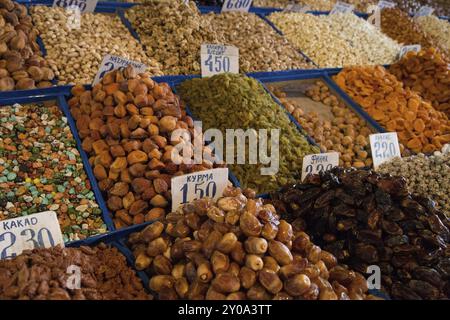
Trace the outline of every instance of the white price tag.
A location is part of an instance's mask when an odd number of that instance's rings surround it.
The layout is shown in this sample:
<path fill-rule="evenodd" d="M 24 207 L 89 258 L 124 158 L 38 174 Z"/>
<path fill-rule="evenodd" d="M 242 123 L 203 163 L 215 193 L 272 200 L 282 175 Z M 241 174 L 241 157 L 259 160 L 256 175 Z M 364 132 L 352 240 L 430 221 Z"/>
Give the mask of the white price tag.
<path fill-rule="evenodd" d="M 303 159 L 302 172 L 301 180 L 303 181 L 309 174 L 316 174 L 324 171 L 328 171 L 335 167 L 339 165 L 339 154 L 336 152 L 329 152 L 331 153 L 326 153 L 306 155 Z"/>
<path fill-rule="evenodd" d="M 418 11 L 415 13 L 414 17 L 427 16 L 431 15 L 434 11 L 434 8 L 427 6 L 421 6 Z"/>
<path fill-rule="evenodd" d="M 171 178 L 172 206 L 172 212 L 176 211 L 180 205 L 198 199 L 205 197 L 208 197 L 216 200 L 221 197 L 225 188 L 228 184 L 228 168 L 219 168 L 197 172 Z"/>
<path fill-rule="evenodd" d="M 237 11 L 244 12 L 248 12 L 250 7 L 251 7 L 252 1 L 253 0 L 225 0 L 222 7 L 221 12 Z"/>
<path fill-rule="evenodd" d="M 377 5 L 380 9 L 388 8 L 392 8 L 396 7 L 396 4 L 392 2 L 388 1 L 379 1 Z"/>
<path fill-rule="evenodd" d="M 375 170 L 383 163 L 392 159 L 396 157 L 401 157 L 400 149 L 397 134 L 396 132 L 389 132 L 385 133 L 373 134 L 369 136 L 372 156 L 374 168 Z"/>
<path fill-rule="evenodd" d="M 341 13 L 350 13 L 353 11 L 354 7 L 354 5 L 353 5 L 338 1 L 333 8 L 330 13 L 330 14 Z"/>
<path fill-rule="evenodd" d="M 65 7 L 63 8 L 71 7 L 75 6 L 79 8 L 81 13 L 88 12 L 94 12 L 95 9 L 97 5 L 98 0 L 54 0 L 53 3 L 53 7 Z"/>
<path fill-rule="evenodd" d="M 36 248 L 49 248 L 58 245 L 58 244 L 64 246 L 64 243 L 59 223 L 55 211 L 46 211 L 39 213 L 33 214 L 26 216 L 0 221 L 0 259 L 14 258 L 25 250 L 30 250 Z"/>
<path fill-rule="evenodd" d="M 97 73 L 92 84 L 92 85 L 96 85 L 103 78 L 105 74 L 114 70 L 122 68 L 126 68 L 128 65 L 132 65 L 137 72 L 138 73 L 143 73 L 146 71 L 147 67 L 145 64 L 117 56 L 107 54 L 104 57 Z"/>
<path fill-rule="evenodd" d="M 283 10 L 283 12 L 290 12 L 305 13 L 310 10 L 310 7 L 307 5 L 296 4 L 290 3 L 292 4 L 288 4 Z"/>
<path fill-rule="evenodd" d="M 407 53 L 411 51 L 416 52 L 420 52 L 421 48 L 421 45 L 406 45 L 408 46 L 403 46 L 400 51 L 399 55 L 399 59 L 400 59 Z"/>
<path fill-rule="evenodd" d="M 217 44 L 201 44 L 201 73 L 202 77 L 208 77 L 213 75 L 227 72 L 234 73 L 239 73 L 239 51 L 237 47 Z"/>

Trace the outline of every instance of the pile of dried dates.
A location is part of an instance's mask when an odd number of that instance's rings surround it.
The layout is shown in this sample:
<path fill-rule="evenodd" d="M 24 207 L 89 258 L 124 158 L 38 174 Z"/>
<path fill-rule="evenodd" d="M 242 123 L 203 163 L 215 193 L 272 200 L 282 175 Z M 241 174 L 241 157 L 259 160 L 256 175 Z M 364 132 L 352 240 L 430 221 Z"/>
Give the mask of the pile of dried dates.
<path fill-rule="evenodd" d="M 450 220 L 437 210 L 432 200 L 414 197 L 408 193 L 404 179 L 362 170 L 336 168 L 329 172 L 321 175 L 309 176 L 304 184 L 286 186 L 279 192 L 271 195 L 271 201 L 283 218 L 292 223 L 296 228 L 305 230 L 311 237 L 312 241 L 338 258 L 339 262 L 347 264 L 354 270 L 366 273 L 368 266 L 375 265 L 381 269 L 382 291 L 394 299 L 445 299 L 450 297 L 450 262 L 449 237 Z"/>

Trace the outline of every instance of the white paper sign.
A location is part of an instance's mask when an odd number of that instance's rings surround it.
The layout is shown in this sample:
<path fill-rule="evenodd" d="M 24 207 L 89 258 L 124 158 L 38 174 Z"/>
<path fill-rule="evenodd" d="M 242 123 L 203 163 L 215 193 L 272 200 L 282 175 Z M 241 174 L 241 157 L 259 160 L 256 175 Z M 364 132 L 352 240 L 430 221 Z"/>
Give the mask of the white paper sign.
<path fill-rule="evenodd" d="M 373 134 L 369 136 L 372 156 L 374 168 L 375 170 L 383 163 L 392 159 L 396 157 L 401 157 L 400 149 L 397 134 L 396 132 L 389 132 L 385 133 Z"/>
<path fill-rule="evenodd" d="M 201 44 L 201 73 L 202 77 L 208 77 L 213 75 L 227 72 L 234 73 L 239 73 L 239 51 L 237 47 L 217 44 Z"/>
<path fill-rule="evenodd" d="M 218 169 L 205 170 L 171 178 L 172 206 L 172 211 L 176 211 L 180 205 L 194 200 L 206 197 L 217 199 L 222 196 L 224 190 L 228 183 L 228 168 L 216 168 Z"/>
<path fill-rule="evenodd" d="M 350 13 L 353 11 L 354 7 L 354 5 L 353 5 L 338 1 L 333 8 L 330 13 L 330 14 L 341 13 Z"/>
<path fill-rule="evenodd" d="M 14 258 L 25 250 L 37 248 L 49 248 L 58 245 L 58 244 L 64 246 L 64 243 L 59 223 L 57 217 L 56 212 L 52 211 L 46 211 L 26 216 L 0 221 L 0 259 Z"/>
<path fill-rule="evenodd" d="M 408 46 L 403 46 L 400 51 L 399 55 L 399 59 L 400 59 L 407 53 L 411 51 L 416 52 L 420 52 L 421 48 L 421 45 L 406 45 Z"/>
<path fill-rule="evenodd" d="M 306 155 L 303 159 L 302 171 L 302 175 L 301 177 L 302 181 L 310 174 L 317 174 L 324 171 L 328 171 L 335 167 L 339 165 L 339 154 L 336 152 L 329 152 L 331 153 L 326 153 Z"/>
<path fill-rule="evenodd" d="M 138 73 L 143 73 L 146 71 L 147 67 L 145 64 L 127 59 L 122 57 L 110 55 L 108 54 L 104 56 L 104 57 L 97 73 L 92 84 L 92 85 L 96 85 L 103 78 L 105 74 L 114 70 L 122 68 L 126 68 L 128 65 L 132 65 L 137 72 Z"/>
<path fill-rule="evenodd" d="M 388 8 L 392 8 L 396 7 L 396 4 L 392 2 L 388 1 L 379 1 L 377 6 L 381 9 Z"/>
<path fill-rule="evenodd" d="M 63 7 L 65 8 L 75 6 L 79 8 L 81 13 L 88 12 L 94 12 L 95 9 L 97 5 L 98 0 L 54 0 L 53 5 L 53 7 Z"/>
<path fill-rule="evenodd" d="M 222 7 L 221 12 L 237 11 L 244 12 L 248 12 L 250 7 L 251 7 L 252 1 L 253 0 L 225 0 Z"/>
<path fill-rule="evenodd" d="M 305 13 L 310 10 L 310 7 L 307 5 L 296 4 L 290 3 L 283 9 L 283 12 L 292 12 Z"/>
<path fill-rule="evenodd" d="M 434 11 L 434 8 L 427 6 L 421 6 L 418 11 L 415 13 L 414 17 L 427 16 L 431 15 Z"/>

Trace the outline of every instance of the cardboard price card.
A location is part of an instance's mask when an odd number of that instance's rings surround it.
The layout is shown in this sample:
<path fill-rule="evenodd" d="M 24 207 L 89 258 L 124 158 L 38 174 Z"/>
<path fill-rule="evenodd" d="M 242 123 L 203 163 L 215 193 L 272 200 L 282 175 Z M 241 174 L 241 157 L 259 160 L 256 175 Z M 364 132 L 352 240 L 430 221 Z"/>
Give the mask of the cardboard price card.
<path fill-rule="evenodd" d="M 100 81 L 104 76 L 107 73 L 118 69 L 125 68 L 129 65 L 133 66 L 137 73 L 143 73 L 147 70 L 147 66 L 145 64 L 117 56 L 107 54 L 103 59 L 101 64 L 92 84 L 93 86 L 100 82 Z"/>
<path fill-rule="evenodd" d="M 64 246 L 64 243 L 59 223 L 57 217 L 56 212 L 52 211 L 47 211 L 26 216 L 0 221 L 0 259 L 14 258 L 25 250 L 30 250 L 36 248 L 49 248 L 58 245 Z"/>
<path fill-rule="evenodd" d="M 202 77 L 209 77 L 217 74 L 229 72 L 230 73 L 239 73 L 239 51 L 237 47 L 217 44 L 201 44 L 201 73 Z"/>
<path fill-rule="evenodd" d="M 397 134 L 396 132 L 390 132 L 386 133 L 373 134 L 369 136 L 372 156 L 375 171 L 381 164 L 390 160 L 396 157 L 401 157 L 401 154 Z"/>
<path fill-rule="evenodd" d="M 347 4 L 348 3 L 338 1 L 333 8 L 330 13 L 330 14 L 341 13 L 349 13 L 353 12 L 354 6 L 355 5 Z"/>
<path fill-rule="evenodd" d="M 406 54 L 411 51 L 416 52 L 420 52 L 421 48 L 421 45 L 417 45 L 419 44 L 415 45 L 411 45 L 403 46 L 400 51 L 399 55 L 399 59 L 400 59 Z"/>
<path fill-rule="evenodd" d="M 291 12 L 306 13 L 309 9 L 310 11 L 310 7 L 307 5 L 296 4 L 290 3 L 283 9 L 283 12 Z"/>
<path fill-rule="evenodd" d="M 53 7 L 59 7 L 70 8 L 77 7 L 79 8 L 81 13 L 88 12 L 94 12 L 95 9 L 97 5 L 98 0 L 54 0 L 53 5 Z"/>
<path fill-rule="evenodd" d="M 175 177 L 171 179 L 172 205 L 172 212 L 176 211 L 180 205 L 198 199 L 208 197 L 215 200 L 222 196 L 224 190 L 228 183 L 228 168 L 219 168 L 215 169 L 207 170 Z"/>
<path fill-rule="evenodd" d="M 303 159 L 302 172 L 301 180 L 303 181 L 309 174 L 317 174 L 326 171 L 328 171 L 335 167 L 339 165 L 339 154 L 336 152 L 331 152 L 329 153 L 313 154 L 305 156 Z"/>
<path fill-rule="evenodd" d="M 221 12 L 237 11 L 244 12 L 248 12 L 250 7 L 251 7 L 252 1 L 253 0 L 225 0 L 222 7 Z"/>
<path fill-rule="evenodd" d="M 396 7 L 396 4 L 392 2 L 388 1 L 379 1 L 378 5 L 377 5 L 379 9 L 389 8 L 393 8 Z"/>
<path fill-rule="evenodd" d="M 421 6 L 418 11 L 415 13 L 414 17 L 427 16 L 431 15 L 434 11 L 434 8 L 427 6 Z"/>

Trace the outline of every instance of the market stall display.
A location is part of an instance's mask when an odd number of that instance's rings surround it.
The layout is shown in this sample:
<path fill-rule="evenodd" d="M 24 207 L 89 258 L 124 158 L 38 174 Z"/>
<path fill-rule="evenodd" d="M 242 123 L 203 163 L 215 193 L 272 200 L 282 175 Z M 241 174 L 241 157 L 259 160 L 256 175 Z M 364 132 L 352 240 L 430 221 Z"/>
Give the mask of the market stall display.
<path fill-rule="evenodd" d="M 304 299 L 309 300 L 328 300 L 371 299 L 376 298 L 367 294 L 367 284 L 362 275 L 338 264 L 335 257 L 328 252 L 313 244 L 305 233 L 294 230 L 290 224 L 280 218 L 272 205 L 264 205 L 260 199 L 254 199 L 250 190 L 244 193 L 238 188 L 227 188 L 222 197 L 215 202 L 208 199 L 200 199 L 184 205 L 179 211 L 170 213 L 164 222 L 157 222 L 130 236 L 128 241 L 136 258 L 136 268 L 148 272 L 150 278 L 149 285 L 158 299 L 169 300 L 181 299 L 198 300 L 268 300 L 272 299 L 279 300 Z"/>
<path fill-rule="evenodd" d="M 38 249 L 25 251 L 19 256 L 10 260 L 0 260 L 0 300 L 149 300 L 153 297 L 145 292 L 141 280 L 136 276 L 135 271 L 128 266 L 125 258 L 116 248 L 101 244 L 95 247 L 63 248 L 59 246 L 48 249 Z M 67 270 L 74 265 L 82 269 L 82 276 L 79 288 L 70 289 L 67 284 L 70 280 Z"/>
<path fill-rule="evenodd" d="M 38 31 L 34 26 L 25 6 L 9 0 L 2 0 L 0 3 L 0 91 L 22 90 L 47 87 L 51 86 L 54 77 L 54 73 L 49 67 L 47 62 L 41 55 L 40 49 L 37 40 Z"/>
<path fill-rule="evenodd" d="M 179 87 L 180 96 L 187 104 L 195 117 L 202 121 L 203 130 L 214 128 L 219 129 L 225 137 L 227 129 L 238 129 L 258 131 L 260 129 L 279 129 L 279 171 L 274 175 L 262 175 L 259 170 L 265 166 L 260 162 L 256 164 L 244 164 L 228 163 L 229 167 L 236 176 L 243 188 L 252 188 L 259 193 L 263 193 L 274 190 L 291 181 L 301 174 L 303 156 L 313 153 L 319 153 L 321 149 L 310 144 L 306 138 L 288 117 L 285 110 L 275 102 L 258 81 L 252 78 L 241 75 L 229 74 L 222 74 L 207 78 L 196 78 L 182 82 Z"/>
<path fill-rule="evenodd" d="M 267 17 L 282 31 L 285 36 L 292 44 L 303 52 L 322 68 L 331 67 L 339 67 L 353 65 L 362 65 L 389 64 L 395 62 L 400 49 L 399 44 L 382 33 L 377 28 L 361 18 L 351 13 L 339 13 L 328 15 L 318 15 L 299 13 L 289 13 L 275 12 Z"/>
<path fill-rule="evenodd" d="M 429 6 L 433 8 L 436 15 L 441 16 L 450 16 L 450 4 L 445 0 L 393 0 L 392 2 L 396 3 L 399 8 L 403 11 L 407 12 L 408 14 L 413 15 L 423 6 Z"/>
<path fill-rule="evenodd" d="M 418 94 L 411 90 L 403 87 L 403 84 L 384 68 L 380 66 L 374 67 L 355 67 L 345 68 L 333 78 L 341 88 L 388 131 L 397 132 L 399 141 L 415 153 L 423 152 L 430 153 L 441 149 L 443 145 L 450 142 L 450 121 L 444 113 L 434 109 L 431 104 L 421 98 Z"/>
<path fill-rule="evenodd" d="M 439 49 L 441 49 L 445 53 L 447 57 L 450 57 L 450 22 L 446 20 L 440 19 L 435 16 L 424 16 L 415 18 L 415 20 L 419 25 L 424 32 L 432 39 Z"/>
<path fill-rule="evenodd" d="M 382 288 L 392 299 L 448 299 L 450 295 L 450 266 L 447 254 L 449 246 L 449 234 L 450 221 L 442 212 L 437 210 L 430 199 L 415 197 L 408 193 L 404 178 L 381 175 L 372 171 L 336 168 L 321 176 L 310 176 L 306 184 L 285 187 L 281 192 L 272 194 L 273 203 L 282 217 L 311 236 L 313 242 L 335 255 L 339 262 L 344 263 L 359 272 L 366 273 L 369 265 L 377 265 L 381 270 Z"/>
<path fill-rule="evenodd" d="M 337 1 L 335 0 L 297 0 L 293 1 L 287 0 L 254 0 L 253 5 L 257 7 L 271 7 L 284 9 L 289 3 L 295 3 L 300 5 L 304 5 L 308 6 L 309 10 L 326 11 L 331 11 L 335 5 Z M 345 3 L 351 4 L 355 6 L 355 11 L 363 12 L 367 12 L 369 6 L 377 3 L 379 1 L 373 0 L 346 0 Z"/>
<path fill-rule="evenodd" d="M 71 13 L 60 7 L 49 7 L 40 5 L 30 7 L 34 23 L 44 43 L 47 54 L 46 58 L 57 77 L 60 84 L 91 84 L 105 55 L 110 54 L 145 64 L 148 68 L 148 72 L 153 76 L 162 75 L 159 64 L 151 58 L 147 57 L 138 41 L 133 38 L 118 16 L 95 13 L 84 13 L 79 21 L 80 25 L 71 27 Z"/>
<path fill-rule="evenodd" d="M 96 200 L 90 183 L 83 166 L 74 138 L 65 118 L 55 101 L 43 104 L 0 106 L 0 220 L 12 218 L 49 210 L 57 213 L 63 235 L 65 241 L 79 240 L 100 233 L 106 232 L 106 226 L 102 218 L 102 213 Z"/>
<path fill-rule="evenodd" d="M 398 62 L 390 66 L 389 71 L 396 76 L 397 79 L 403 83 L 405 87 L 419 93 L 421 97 L 429 101 L 436 110 L 446 113 L 447 117 L 450 117 L 450 67 L 448 59 L 434 48 L 422 51 L 418 53 L 410 52 Z"/>

